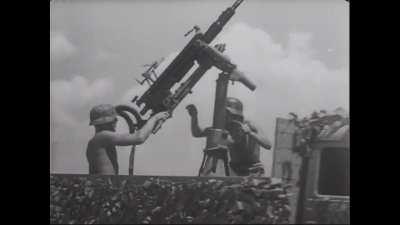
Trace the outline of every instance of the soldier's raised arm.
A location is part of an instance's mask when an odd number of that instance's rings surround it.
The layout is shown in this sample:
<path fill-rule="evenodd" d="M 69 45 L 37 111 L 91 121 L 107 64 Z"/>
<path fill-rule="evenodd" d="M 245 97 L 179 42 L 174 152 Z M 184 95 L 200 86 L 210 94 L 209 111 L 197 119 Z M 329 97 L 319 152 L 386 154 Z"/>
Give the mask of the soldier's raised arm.
<path fill-rule="evenodd" d="M 270 148 L 271 150 L 272 145 L 270 141 L 264 131 L 260 127 L 249 121 L 246 121 L 246 123 L 244 123 L 242 129 L 243 127 L 244 132 L 249 134 L 252 137 L 264 148 L 269 150 Z"/>
<path fill-rule="evenodd" d="M 198 120 L 198 114 L 196 106 L 192 104 L 189 105 L 185 107 L 188 111 L 189 116 L 190 114 L 191 120 L 191 131 L 193 136 L 196 137 L 205 137 L 206 135 L 206 129 L 202 129 L 199 125 Z"/>
<path fill-rule="evenodd" d="M 166 112 L 160 112 L 151 117 L 141 129 L 131 134 L 130 133 L 126 133 L 120 134 L 122 133 L 108 132 L 103 132 L 97 136 L 102 141 L 106 142 L 110 144 L 120 146 L 139 145 L 145 142 L 153 130 L 156 124 L 159 120 L 164 120 L 168 118 L 169 114 Z"/>

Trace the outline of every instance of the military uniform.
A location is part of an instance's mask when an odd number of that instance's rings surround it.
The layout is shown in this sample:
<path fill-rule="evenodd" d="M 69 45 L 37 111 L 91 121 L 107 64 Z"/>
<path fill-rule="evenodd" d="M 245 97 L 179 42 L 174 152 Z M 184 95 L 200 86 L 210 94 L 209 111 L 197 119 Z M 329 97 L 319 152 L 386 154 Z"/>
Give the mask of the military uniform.
<path fill-rule="evenodd" d="M 230 165 L 231 176 L 263 176 L 265 173 L 264 167 L 260 160 L 260 146 L 254 138 L 250 134 L 242 132 L 241 126 L 244 124 L 248 125 L 252 132 L 257 133 L 258 131 L 255 125 L 249 121 L 243 121 L 243 105 L 238 99 L 229 97 L 227 99 L 227 104 L 226 108 L 229 114 L 234 115 L 238 120 L 228 121 L 226 128 L 232 136 L 233 141 L 228 145 L 230 158 L 229 167 Z"/>

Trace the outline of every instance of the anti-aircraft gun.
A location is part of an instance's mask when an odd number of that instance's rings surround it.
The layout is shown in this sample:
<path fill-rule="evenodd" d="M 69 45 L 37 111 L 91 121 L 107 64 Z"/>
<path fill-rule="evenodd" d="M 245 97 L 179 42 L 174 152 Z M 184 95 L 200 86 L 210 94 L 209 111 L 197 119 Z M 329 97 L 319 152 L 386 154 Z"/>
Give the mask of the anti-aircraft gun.
<path fill-rule="evenodd" d="M 186 36 L 195 31 L 194 35 L 189 42 L 184 48 L 159 76 L 155 75 L 154 79 L 150 79 L 150 74 L 154 74 L 154 70 L 159 63 L 153 63 L 142 75 L 146 78 L 140 82 L 141 86 L 146 81 L 150 86 L 143 95 L 134 97 L 132 102 L 136 104 L 140 111 L 126 105 L 117 106 L 117 111 L 128 123 L 130 132 L 134 132 L 136 129 L 140 129 L 146 122 L 144 117 L 150 109 L 151 111 L 150 116 L 162 111 L 168 111 L 171 116 L 173 111 L 178 105 L 191 91 L 191 90 L 206 72 L 214 66 L 222 71 L 223 74 L 229 75 L 229 80 L 240 82 L 253 91 L 256 86 L 246 78 L 243 73 L 238 70 L 236 65 L 231 62 L 226 56 L 221 53 L 225 50 L 225 44 L 218 44 L 213 47 L 208 46 L 221 31 L 234 14 L 236 9 L 244 0 L 236 0 L 233 5 L 221 13 L 218 18 L 208 29 L 205 33 L 201 32 L 200 28 L 196 26 L 184 35 Z M 196 62 L 199 65 L 193 73 L 172 93 L 171 89 L 182 80 L 185 75 L 195 66 Z M 132 149 L 129 170 L 133 170 L 133 159 L 134 149 Z M 161 127 L 162 121 L 156 125 L 152 133 L 156 133 Z M 136 124 L 130 119 L 127 113 L 132 114 L 136 120 Z"/>
<path fill-rule="evenodd" d="M 227 8 L 209 28 L 204 34 L 197 25 L 184 36 L 186 36 L 194 30 L 195 34 L 184 48 L 178 55 L 155 80 L 148 82 L 150 86 L 141 97 L 135 96 L 132 101 L 137 105 L 141 112 L 134 114 L 136 121 L 140 124 L 144 124 L 144 115 L 150 110 L 152 111 L 150 116 L 162 111 L 167 111 L 171 113 L 178 105 L 191 91 L 194 86 L 209 69 L 214 66 L 226 73 L 238 72 L 235 64 L 231 63 L 229 59 L 221 53 L 224 49 L 224 45 L 218 45 L 214 47 L 210 47 L 209 45 L 221 31 L 234 14 L 236 9 L 244 0 L 237 0 L 232 6 Z M 186 74 L 195 66 L 195 61 L 200 65 L 190 76 L 187 80 L 181 83 L 179 87 L 172 94 L 171 89 L 175 84 L 179 83 Z M 254 85 L 239 72 L 235 79 L 254 90 Z M 160 129 L 161 123 L 153 131 L 154 134 Z"/>

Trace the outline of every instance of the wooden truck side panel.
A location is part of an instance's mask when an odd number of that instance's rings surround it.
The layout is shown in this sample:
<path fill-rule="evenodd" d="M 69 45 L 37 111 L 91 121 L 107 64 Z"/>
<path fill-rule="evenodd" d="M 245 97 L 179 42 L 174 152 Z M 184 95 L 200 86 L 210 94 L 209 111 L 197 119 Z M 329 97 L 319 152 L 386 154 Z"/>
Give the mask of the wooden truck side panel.
<path fill-rule="evenodd" d="M 291 185 L 292 187 L 290 190 L 292 195 L 290 201 L 291 205 L 292 213 L 290 217 L 290 222 L 295 223 L 296 214 L 297 210 L 298 195 L 299 189 L 297 185 L 299 178 L 299 173 L 301 162 L 301 158 L 296 154 L 292 152 L 295 128 L 294 124 L 290 121 L 286 119 L 282 118 L 277 118 L 276 122 L 275 139 L 273 155 L 273 160 L 272 177 L 282 179 L 282 181 Z"/>

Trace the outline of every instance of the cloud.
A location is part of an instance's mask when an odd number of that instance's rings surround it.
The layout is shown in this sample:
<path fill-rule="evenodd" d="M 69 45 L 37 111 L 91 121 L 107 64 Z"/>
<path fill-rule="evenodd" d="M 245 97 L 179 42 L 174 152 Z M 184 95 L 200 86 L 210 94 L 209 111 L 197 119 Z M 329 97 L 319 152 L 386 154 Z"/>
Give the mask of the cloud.
<path fill-rule="evenodd" d="M 97 79 L 90 83 L 85 77 L 81 76 L 75 76 L 70 80 L 55 80 L 51 82 L 51 96 L 55 104 L 62 104 L 68 107 L 80 107 L 94 99 L 101 98 L 111 93 L 113 89 L 113 85 L 111 80 L 107 78 L 101 78 Z"/>
<path fill-rule="evenodd" d="M 89 124 L 89 109 L 95 105 L 106 102 L 112 102 L 109 97 L 114 90 L 113 81 L 107 78 L 101 78 L 91 81 L 82 76 L 75 76 L 69 80 L 53 80 L 50 84 L 51 122 L 51 139 L 52 171 L 66 173 L 87 173 L 87 164 L 85 152 L 86 145 L 93 131 Z"/>
<path fill-rule="evenodd" d="M 70 80 L 55 80 L 50 82 L 50 94 L 52 119 L 56 124 L 70 128 L 75 128 L 83 122 L 83 121 L 88 119 L 88 112 L 93 105 L 101 103 L 109 95 L 113 92 L 113 82 L 107 78 L 100 78 L 90 83 L 85 77 L 79 76 L 75 76 Z M 81 113 L 84 109 L 86 111 L 85 116 Z"/>
<path fill-rule="evenodd" d="M 315 58 L 316 52 L 312 45 L 313 38 L 312 33 L 293 33 L 289 34 L 287 43 L 275 42 L 268 33 L 263 30 L 250 26 L 244 23 L 236 23 L 221 33 L 218 39 L 213 43 L 227 43 L 225 54 L 258 86 L 254 93 L 239 83 L 230 85 L 228 95 L 240 98 L 244 103 L 244 112 L 247 117 L 255 122 L 267 132 L 269 139 L 273 142 L 276 117 L 287 117 L 289 112 L 295 112 L 301 115 L 310 114 L 313 110 L 324 109 L 330 111 L 339 107 L 348 108 L 349 98 L 349 79 L 348 68 L 329 69 L 321 60 Z M 198 83 L 193 90 L 193 94 L 186 97 L 174 112 L 173 118 L 166 122 L 162 131 L 139 148 L 146 149 L 142 159 L 137 165 L 139 172 L 145 174 L 193 175 L 197 172 L 206 140 L 190 137 L 189 120 L 184 106 L 190 103 L 196 104 L 199 110 L 199 120 L 203 127 L 211 125 L 214 105 L 215 81 L 219 73 L 218 69 L 210 69 Z M 130 100 L 133 96 L 142 94 L 146 88 L 135 86 L 125 94 L 125 98 Z M 265 164 L 267 172 L 271 170 L 272 156 L 270 151 L 263 151 L 262 160 Z M 170 63 L 177 53 L 172 53 L 159 67 L 164 68 Z M 177 167 L 175 166 L 177 158 L 182 159 L 186 162 Z M 161 161 L 149 156 L 158 155 Z M 154 162 L 151 166 L 147 165 L 149 161 Z M 175 144 L 179 136 L 179 146 Z"/>
<path fill-rule="evenodd" d="M 71 43 L 63 33 L 59 32 L 52 31 L 50 34 L 50 47 L 51 59 L 56 61 L 65 59 L 71 56 L 75 53 L 77 52 L 77 48 Z"/>
<path fill-rule="evenodd" d="M 114 58 L 118 56 L 117 54 L 107 51 L 103 49 L 99 49 L 94 55 L 94 59 L 103 63 L 107 63 L 108 62 Z"/>
<path fill-rule="evenodd" d="M 330 70 L 322 61 L 315 58 L 315 51 L 312 47 L 312 33 L 290 33 L 288 44 L 274 42 L 268 33 L 256 28 L 254 28 L 243 23 L 237 23 L 220 36 L 216 42 L 223 42 L 227 44 L 226 54 L 229 55 L 233 62 L 237 64 L 242 71 L 246 72 L 247 76 L 258 84 L 258 89 L 253 93 L 243 88 L 240 83 L 236 88 L 230 88 L 230 94 L 240 96 L 248 101 L 246 109 L 249 109 L 249 113 L 256 115 L 266 113 L 275 115 L 295 111 L 303 113 L 308 113 L 314 109 L 325 108 L 330 111 L 339 106 L 348 108 L 349 89 L 348 82 L 348 68 L 341 68 L 334 70 Z"/>

